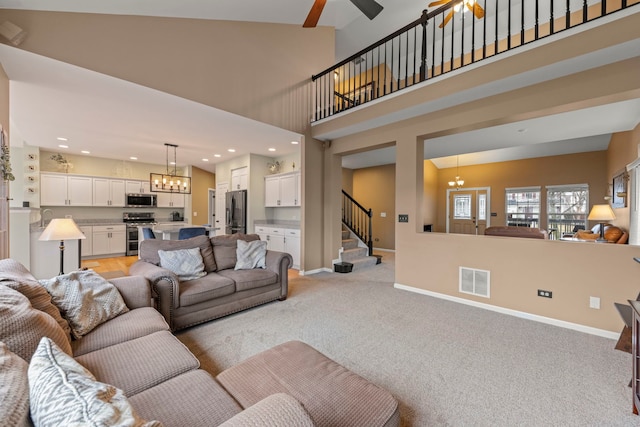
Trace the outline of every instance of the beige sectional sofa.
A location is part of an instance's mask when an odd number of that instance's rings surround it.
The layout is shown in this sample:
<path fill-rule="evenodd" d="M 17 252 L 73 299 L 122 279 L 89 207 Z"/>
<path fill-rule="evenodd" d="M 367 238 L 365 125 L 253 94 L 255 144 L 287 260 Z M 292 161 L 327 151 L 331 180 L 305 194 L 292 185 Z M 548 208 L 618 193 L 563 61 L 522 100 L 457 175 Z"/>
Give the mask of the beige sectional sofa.
<path fill-rule="evenodd" d="M 272 426 L 397 426 L 399 422 L 398 403 L 389 393 L 327 358 L 306 344 L 296 341 L 281 344 L 222 372 L 215 378 L 199 368 L 199 361 L 171 332 L 163 317 L 151 305 L 151 291 L 147 280 L 139 276 L 111 279 L 127 308 L 124 312 L 100 324 L 81 338 L 70 340 L 65 334 L 59 311 L 38 287 L 38 282 L 17 262 L 3 259 L 0 263 L 0 313 L 3 317 L 0 335 L 0 418 L 11 425 L 22 426 L 38 419 L 37 425 L 70 425 L 66 413 L 72 413 L 76 404 L 86 408 L 78 412 L 81 417 L 110 415 L 105 409 L 94 410 L 95 403 L 87 404 L 86 392 L 75 394 L 73 401 L 58 403 L 59 393 L 47 389 L 48 394 L 35 399 L 27 381 L 27 371 L 31 383 L 35 360 L 42 360 L 41 349 L 48 336 L 60 347 L 52 354 L 56 360 L 66 358 L 92 374 L 95 381 L 109 385 L 111 392 L 95 393 L 101 406 L 121 396 L 131 408 L 118 413 L 135 417 L 135 422 L 117 425 L 172 426 L 222 426 L 229 427 L 267 425 Z M 53 424 L 42 424 L 38 404 L 50 407 L 57 418 Z M 68 374 L 65 380 L 73 383 L 77 374 Z M 33 353 L 34 340 L 41 342 Z M 90 425 L 84 418 L 78 425 Z M 43 333 L 42 325 L 46 325 L 49 332 Z"/>
<path fill-rule="evenodd" d="M 169 324 L 172 330 L 178 330 L 272 301 L 286 299 L 288 291 L 288 270 L 292 264 L 292 258 L 290 254 L 266 250 L 266 268 L 259 268 L 235 270 L 237 259 L 236 253 L 238 240 L 249 242 L 260 241 L 259 235 L 253 234 L 233 234 L 212 237 L 200 236 L 184 240 L 165 240 L 151 239 L 142 241 L 139 250 L 139 260 L 130 267 L 129 274 L 145 276 L 149 281 L 157 299 L 157 307 Z M 189 280 L 181 280 L 173 271 L 161 267 L 159 251 L 171 251 L 198 248 L 204 262 L 205 276 Z"/>

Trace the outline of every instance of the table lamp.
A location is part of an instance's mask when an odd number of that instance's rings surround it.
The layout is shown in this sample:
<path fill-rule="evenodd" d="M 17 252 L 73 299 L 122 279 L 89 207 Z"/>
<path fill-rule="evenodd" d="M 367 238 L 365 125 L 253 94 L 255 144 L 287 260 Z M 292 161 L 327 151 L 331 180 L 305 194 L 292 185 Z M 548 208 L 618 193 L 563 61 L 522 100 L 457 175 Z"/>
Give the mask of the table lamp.
<path fill-rule="evenodd" d="M 604 234 L 604 227 L 606 222 L 616 219 L 616 217 L 609 204 L 597 204 L 592 207 L 587 220 L 598 221 L 600 224 L 600 236 L 596 241 L 606 241 Z"/>
<path fill-rule="evenodd" d="M 64 240 L 70 240 L 85 239 L 86 237 L 71 218 L 58 218 L 56 219 L 52 219 L 39 238 L 40 241 L 45 241 L 60 240 L 59 250 L 60 248 L 60 275 L 64 274 Z"/>

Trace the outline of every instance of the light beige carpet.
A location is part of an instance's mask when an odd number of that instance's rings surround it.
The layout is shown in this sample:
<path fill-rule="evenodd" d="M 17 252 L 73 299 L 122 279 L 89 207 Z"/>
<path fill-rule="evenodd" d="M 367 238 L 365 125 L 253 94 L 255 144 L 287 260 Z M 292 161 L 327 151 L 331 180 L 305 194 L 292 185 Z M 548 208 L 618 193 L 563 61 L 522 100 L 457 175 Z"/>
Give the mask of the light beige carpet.
<path fill-rule="evenodd" d="M 325 273 L 291 279 L 288 300 L 281 302 L 274 302 L 179 332 L 178 336 L 201 361 L 203 368 L 214 374 L 276 344 L 295 339 L 306 342 L 346 367 L 388 390 L 400 401 L 403 426 L 621 426 L 640 425 L 640 418 L 631 414 L 631 391 L 628 387 L 632 367 L 630 354 L 614 350 L 615 341 L 418 294 L 394 289 L 393 254 L 384 253 L 383 264 L 349 274 Z"/>

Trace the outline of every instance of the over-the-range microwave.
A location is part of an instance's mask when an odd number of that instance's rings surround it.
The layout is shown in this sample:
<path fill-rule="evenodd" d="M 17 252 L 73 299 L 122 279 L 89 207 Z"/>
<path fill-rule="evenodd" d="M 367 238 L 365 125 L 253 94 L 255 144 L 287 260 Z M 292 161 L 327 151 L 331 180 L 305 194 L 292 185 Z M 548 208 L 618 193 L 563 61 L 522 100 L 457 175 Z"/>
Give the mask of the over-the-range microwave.
<path fill-rule="evenodd" d="M 157 207 L 157 196 L 154 194 L 145 194 L 127 193 L 126 196 L 126 207 Z"/>

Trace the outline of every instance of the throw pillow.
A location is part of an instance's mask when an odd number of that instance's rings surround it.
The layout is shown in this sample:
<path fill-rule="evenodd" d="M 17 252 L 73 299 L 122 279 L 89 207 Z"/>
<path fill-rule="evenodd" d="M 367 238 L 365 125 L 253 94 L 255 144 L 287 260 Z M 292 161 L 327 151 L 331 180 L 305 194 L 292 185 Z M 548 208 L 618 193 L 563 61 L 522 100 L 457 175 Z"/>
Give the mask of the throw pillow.
<path fill-rule="evenodd" d="M 55 320 L 44 312 L 34 309 L 27 298 L 19 292 L 0 284 L 0 341 L 4 342 L 12 352 L 29 362 L 41 338 L 45 336 L 49 337 L 68 354 L 72 354 L 71 346 L 65 333 Z"/>
<path fill-rule="evenodd" d="M 63 317 L 68 320 L 72 334 L 77 340 L 101 324 L 118 315 L 129 311 L 116 287 L 107 281 L 103 277 L 91 270 L 77 271 L 45 280 L 39 280 L 51 295 L 53 303 L 58 307 Z"/>
<path fill-rule="evenodd" d="M 63 352 L 45 336 L 40 343 L 28 368 L 28 376 L 31 417 L 36 427 L 61 426 L 134 426 L 159 427 L 161 423 L 154 421 L 147 423 L 138 417 L 123 392 L 114 386 L 98 382 L 91 372 Z"/>
<path fill-rule="evenodd" d="M 189 249 L 183 249 L 171 251 L 158 250 L 158 254 L 160 258 L 160 266 L 174 272 L 180 280 L 186 280 L 184 281 L 195 279 L 205 276 L 207 274 L 204 270 L 204 263 L 199 248 L 193 248 Z"/>
<path fill-rule="evenodd" d="M 255 241 L 247 242 L 238 239 L 236 252 L 237 256 L 237 261 L 234 269 L 237 270 L 259 268 L 266 268 L 265 257 L 266 259 L 267 242 L 259 240 Z"/>
<path fill-rule="evenodd" d="M 190 249 L 196 247 L 200 249 L 206 272 L 214 272 L 217 268 L 211 241 L 208 236 L 197 236 L 191 239 L 181 240 L 147 239 L 140 242 L 139 253 L 139 258 L 144 261 L 156 265 L 160 266 L 159 250 L 170 251 L 185 249 Z"/>
<path fill-rule="evenodd" d="M 33 308 L 44 312 L 52 316 L 62 328 L 65 332 L 70 341 L 70 328 L 68 323 L 61 315 L 59 309 L 51 302 L 51 296 L 47 291 L 22 264 L 12 259 L 0 260 L 0 284 L 4 285 L 21 293 L 28 298 Z"/>
<path fill-rule="evenodd" d="M 234 234 L 217 236 L 211 237 L 211 242 L 213 247 L 213 251 L 217 267 L 217 271 L 234 268 L 237 261 L 237 241 L 241 240 L 249 242 L 250 241 L 260 240 L 259 236 L 255 234 L 250 234 L 236 233 Z"/>
<path fill-rule="evenodd" d="M 9 350 L 5 343 L 0 342 L 0 413 L 3 419 L 3 425 L 22 427 L 30 426 L 29 413 L 29 388 L 27 378 L 27 372 L 28 366 L 27 362 Z"/>

